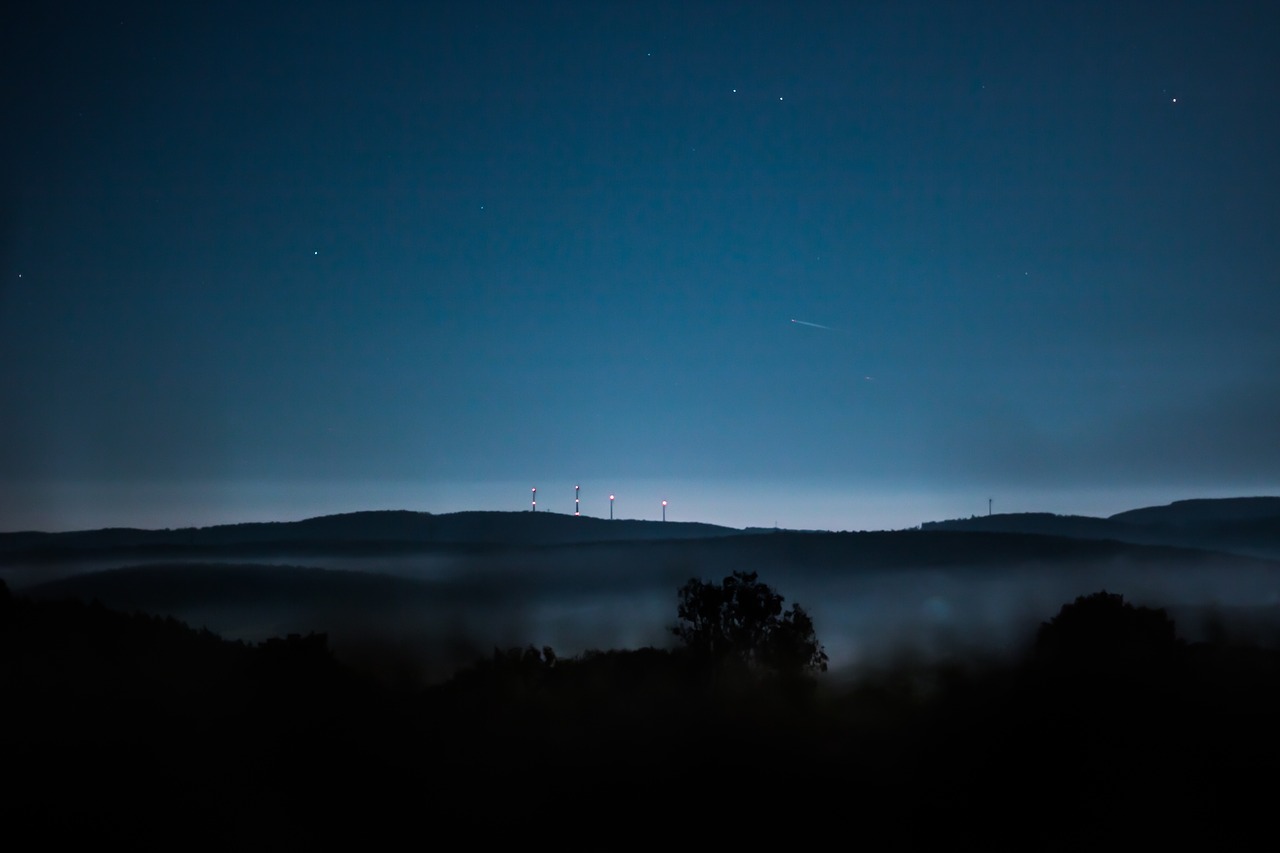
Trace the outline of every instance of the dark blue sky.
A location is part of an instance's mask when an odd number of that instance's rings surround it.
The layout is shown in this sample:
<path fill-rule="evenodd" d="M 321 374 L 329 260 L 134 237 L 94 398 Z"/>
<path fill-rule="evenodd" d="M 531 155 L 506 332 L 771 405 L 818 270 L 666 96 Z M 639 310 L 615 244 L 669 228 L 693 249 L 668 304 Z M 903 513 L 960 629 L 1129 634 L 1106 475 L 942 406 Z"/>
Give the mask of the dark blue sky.
<path fill-rule="evenodd" d="M 312 3 L 132 4 L 48 3 L 3 13 L 3 162 L 0 231 L 0 529 L 187 525 L 389 507 L 434 510 L 525 508 L 533 485 L 544 508 L 570 512 L 575 482 L 591 515 L 605 515 L 614 490 L 620 515 L 676 519 L 842 529 L 895 527 L 987 510 L 1102 513 L 1185 497 L 1280 492 L 1280 7 L 1273 3 Z"/>

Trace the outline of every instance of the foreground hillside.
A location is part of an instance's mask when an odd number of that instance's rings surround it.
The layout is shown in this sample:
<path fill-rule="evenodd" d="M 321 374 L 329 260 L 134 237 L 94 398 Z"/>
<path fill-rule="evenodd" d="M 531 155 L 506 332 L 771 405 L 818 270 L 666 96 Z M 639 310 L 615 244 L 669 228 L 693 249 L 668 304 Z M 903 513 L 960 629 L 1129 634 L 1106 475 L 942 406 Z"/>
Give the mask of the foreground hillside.
<path fill-rule="evenodd" d="M 35 602 L 0 589 L 0 682 L 4 703 L 10 832 L 45 838 L 167 847 L 198 832 L 198 846 L 313 846 L 350 834 L 372 844 L 429 826 L 436 834 L 484 824 L 496 834 L 520 832 L 566 810 L 584 820 L 645 820 L 640 835 L 712 822 L 723 839 L 757 838 L 838 809 L 868 834 L 891 832 L 904 845 L 979 831 L 989 841 L 1068 849 L 1118 830 L 1146 839 L 1230 838 L 1267 828 L 1269 787 L 1259 783 L 1280 758 L 1280 655 L 1255 647 L 1182 642 L 1163 612 L 1121 606 L 1117 596 L 1094 596 L 1061 609 L 1012 663 L 890 667 L 853 685 L 714 677 L 687 652 L 642 649 L 557 657 L 550 649 L 497 650 L 434 689 L 392 689 L 333 659 L 322 636 L 295 636 L 255 644 L 231 643 L 174 622 L 75 602 Z M 745 808 L 758 813 L 764 824 L 722 819 Z"/>

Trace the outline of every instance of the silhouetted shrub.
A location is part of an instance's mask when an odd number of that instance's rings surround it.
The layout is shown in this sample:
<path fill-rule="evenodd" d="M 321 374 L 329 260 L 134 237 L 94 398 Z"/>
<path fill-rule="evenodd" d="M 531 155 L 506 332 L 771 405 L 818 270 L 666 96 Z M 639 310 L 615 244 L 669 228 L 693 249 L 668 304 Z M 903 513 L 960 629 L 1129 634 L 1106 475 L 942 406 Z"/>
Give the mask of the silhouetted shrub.
<path fill-rule="evenodd" d="M 1114 658 L 1118 656 L 1148 658 L 1166 655 L 1178 647 L 1175 624 L 1165 610 L 1134 606 L 1124 601 L 1122 595 L 1109 593 L 1104 590 L 1087 596 L 1077 597 L 1073 603 L 1062 606 L 1058 615 L 1041 625 L 1037 638 L 1037 651 L 1042 654 L 1083 658 Z"/>
<path fill-rule="evenodd" d="M 1163 609 L 1137 607 L 1124 601 L 1122 595 L 1109 593 L 1103 590 L 1063 606 L 1057 616 L 1040 626 L 1036 640 L 1035 659 L 1041 668 L 1077 680 L 1083 678 L 1101 679 L 1134 687 L 1168 680 L 1185 660 L 1185 645 L 1176 635 L 1174 622 Z"/>
<path fill-rule="evenodd" d="M 735 572 L 718 584 L 691 579 L 679 589 L 678 624 L 671 629 L 693 655 L 717 667 L 733 665 L 764 669 L 788 676 L 815 671 L 826 671 L 828 659 L 824 649 L 817 639 L 812 618 L 798 603 L 783 611 L 784 597 L 760 581 L 756 573 Z"/>

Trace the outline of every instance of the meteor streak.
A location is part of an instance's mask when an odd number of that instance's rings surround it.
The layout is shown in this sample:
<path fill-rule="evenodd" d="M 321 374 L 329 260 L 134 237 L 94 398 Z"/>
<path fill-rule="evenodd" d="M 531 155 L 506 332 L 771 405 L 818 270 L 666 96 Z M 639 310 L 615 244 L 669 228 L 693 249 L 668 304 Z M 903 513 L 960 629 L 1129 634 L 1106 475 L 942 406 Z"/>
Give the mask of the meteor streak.
<path fill-rule="evenodd" d="M 833 328 L 825 325 L 814 323 L 796 319 L 791 319 L 791 323 L 825 330 L 834 331 Z"/>

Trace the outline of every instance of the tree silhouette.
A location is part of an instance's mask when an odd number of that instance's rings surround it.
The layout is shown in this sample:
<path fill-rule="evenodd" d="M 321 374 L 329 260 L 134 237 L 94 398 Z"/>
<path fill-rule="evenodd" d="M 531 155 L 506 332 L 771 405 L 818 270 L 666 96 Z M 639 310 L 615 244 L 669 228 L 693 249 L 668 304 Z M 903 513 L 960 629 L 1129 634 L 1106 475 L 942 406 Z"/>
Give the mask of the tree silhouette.
<path fill-rule="evenodd" d="M 733 665 L 767 669 L 785 676 L 826 670 L 828 658 L 816 635 L 812 618 L 798 603 L 785 611 L 783 607 L 784 597 L 759 580 L 755 572 L 735 572 L 718 584 L 692 578 L 680 588 L 678 614 L 680 621 L 672 630 L 694 656 L 718 667 Z"/>
<path fill-rule="evenodd" d="M 1036 641 L 1037 658 L 1056 665 L 1099 672 L 1127 673 L 1133 670 L 1168 667 L 1180 658 L 1184 646 L 1176 635 L 1174 623 L 1165 610 L 1136 606 L 1124 601 L 1123 596 L 1102 590 L 1062 606 L 1057 616 L 1040 626 Z"/>

